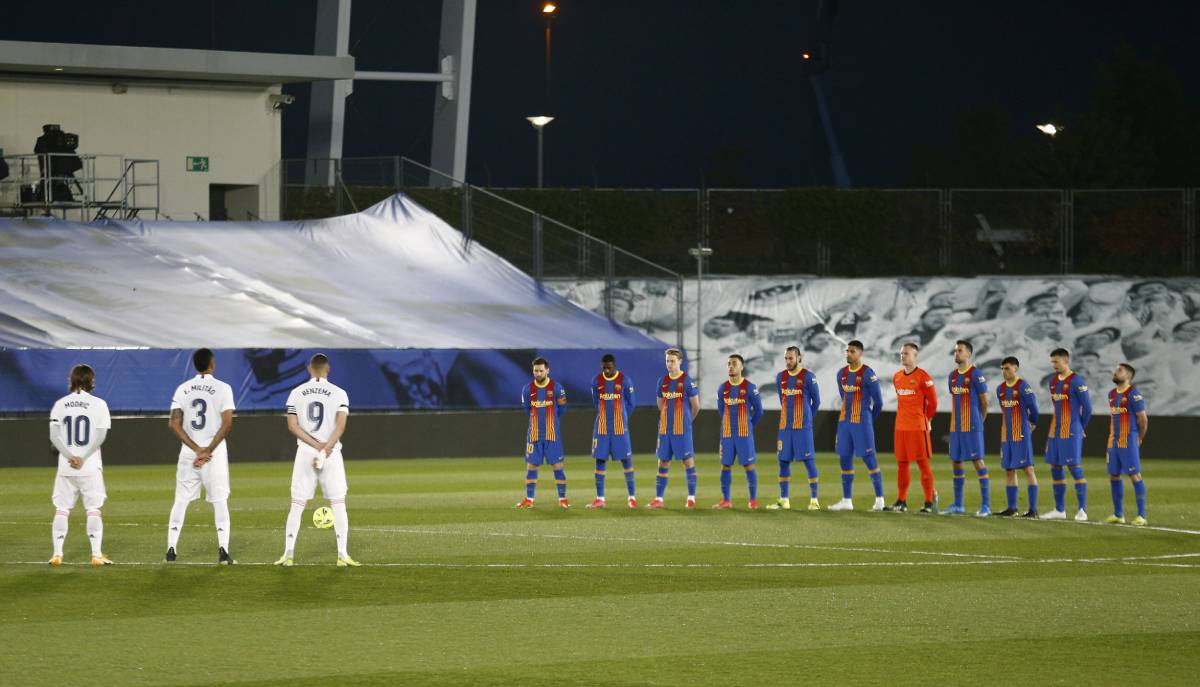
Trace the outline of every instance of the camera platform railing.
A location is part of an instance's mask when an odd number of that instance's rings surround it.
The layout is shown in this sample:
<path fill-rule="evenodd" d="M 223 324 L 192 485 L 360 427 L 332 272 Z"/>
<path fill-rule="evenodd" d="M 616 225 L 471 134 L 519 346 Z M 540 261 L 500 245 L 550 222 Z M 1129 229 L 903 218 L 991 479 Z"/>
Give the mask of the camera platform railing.
<path fill-rule="evenodd" d="M 4 156 L 0 171 L 7 168 L 7 175 L 0 179 L 0 216 L 15 217 L 30 217 L 43 216 L 85 222 L 106 218 L 129 219 L 140 217 L 157 219 L 159 215 L 159 160 L 129 159 L 116 154 L 32 153 Z"/>

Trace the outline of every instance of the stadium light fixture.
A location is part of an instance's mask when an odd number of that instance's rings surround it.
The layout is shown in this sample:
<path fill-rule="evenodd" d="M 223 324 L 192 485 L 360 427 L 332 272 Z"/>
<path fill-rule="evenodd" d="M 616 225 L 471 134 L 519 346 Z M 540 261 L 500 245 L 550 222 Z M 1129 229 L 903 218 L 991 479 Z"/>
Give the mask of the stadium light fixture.
<path fill-rule="evenodd" d="M 537 188 L 543 188 L 543 161 L 544 157 L 543 134 L 544 127 L 555 119 L 553 116 L 540 115 L 525 117 L 531 123 L 537 132 Z"/>
<path fill-rule="evenodd" d="M 535 128 L 539 130 L 554 120 L 555 118 L 551 116 L 539 115 L 541 116 L 530 116 L 526 118 Z"/>
<path fill-rule="evenodd" d="M 552 2 L 545 2 L 542 8 L 542 13 L 545 15 L 551 15 L 555 13 L 558 7 Z"/>
<path fill-rule="evenodd" d="M 808 52 L 803 52 L 801 56 L 802 56 L 802 59 L 806 61 L 811 59 L 812 55 Z"/>
<path fill-rule="evenodd" d="M 1065 127 L 1051 123 L 1036 124 L 1036 129 L 1051 137 L 1055 137 L 1059 132 L 1063 131 Z"/>

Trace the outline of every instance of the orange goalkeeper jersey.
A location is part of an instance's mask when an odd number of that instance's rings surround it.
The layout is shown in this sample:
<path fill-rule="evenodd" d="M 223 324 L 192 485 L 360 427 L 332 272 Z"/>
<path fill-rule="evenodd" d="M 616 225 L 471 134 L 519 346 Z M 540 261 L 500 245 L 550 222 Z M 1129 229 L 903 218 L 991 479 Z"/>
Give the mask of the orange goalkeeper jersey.
<path fill-rule="evenodd" d="M 917 366 L 910 375 L 902 368 L 895 373 L 893 380 L 898 403 L 895 431 L 927 431 L 929 427 L 928 423 L 936 411 L 937 400 L 934 382 L 927 372 Z"/>

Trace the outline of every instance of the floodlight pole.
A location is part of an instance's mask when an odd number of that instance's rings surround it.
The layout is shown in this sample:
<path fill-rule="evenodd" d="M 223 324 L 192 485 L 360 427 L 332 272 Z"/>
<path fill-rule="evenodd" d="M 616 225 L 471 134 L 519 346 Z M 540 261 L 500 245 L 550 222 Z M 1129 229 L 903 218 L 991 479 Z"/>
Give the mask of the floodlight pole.
<path fill-rule="evenodd" d="M 713 254 L 712 248 L 705 246 L 701 243 L 694 248 L 689 248 L 689 254 L 696 258 L 697 266 L 697 291 L 696 310 L 697 314 L 696 333 L 696 353 L 693 364 L 689 366 L 689 372 L 698 386 L 700 375 L 699 362 L 701 358 L 702 338 L 702 295 L 703 259 Z"/>

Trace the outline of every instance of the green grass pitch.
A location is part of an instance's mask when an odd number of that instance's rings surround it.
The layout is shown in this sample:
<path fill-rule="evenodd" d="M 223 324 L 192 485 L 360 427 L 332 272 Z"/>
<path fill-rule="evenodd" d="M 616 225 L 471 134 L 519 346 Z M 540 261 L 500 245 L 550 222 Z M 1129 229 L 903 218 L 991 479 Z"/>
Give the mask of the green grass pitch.
<path fill-rule="evenodd" d="M 871 485 L 859 469 L 854 513 L 747 512 L 741 469 L 734 476 L 735 512 L 712 512 L 719 491 L 714 455 L 700 456 L 700 510 L 683 510 L 683 470 L 674 466 L 666 511 L 627 510 L 620 470 L 610 470 L 608 511 L 584 510 L 594 493 L 591 460 L 574 456 L 566 462 L 573 509 L 556 508 L 552 476 L 544 469 L 535 511 L 515 511 L 525 475 L 518 459 L 348 460 L 350 551 L 365 567 L 337 569 L 332 531 L 311 528 L 309 504 L 293 570 L 269 565 L 281 552 L 291 464 L 236 462 L 232 472 L 233 552 L 242 565 L 218 569 L 211 510 L 204 501 L 192 503 L 175 566 L 161 564 L 175 466 L 108 467 L 105 548 L 117 565 L 91 569 L 81 506 L 73 510 L 63 568 L 49 568 L 52 469 L 0 469 L 0 683 L 6 685 L 295 684 L 725 684 L 1019 685 L 1194 684 L 1200 669 L 1200 463 L 1146 460 L 1150 528 L 869 512 Z M 1108 484 L 1099 461 L 1086 460 L 1093 522 L 1112 512 Z M 841 489 L 835 461 L 822 454 L 822 503 L 831 503 Z M 638 493 L 643 506 L 653 495 L 653 461 L 639 456 Z M 761 463 L 763 505 L 777 496 L 774 461 Z M 895 463 L 884 461 L 885 494 L 894 500 Z M 993 466 L 993 502 L 1003 508 L 1003 474 Z M 934 463 L 942 495 L 950 491 L 948 464 Z M 793 503 L 806 504 L 806 485 L 800 468 Z M 1043 511 L 1051 504 L 1048 474 L 1041 466 Z M 977 484 L 967 480 L 967 507 L 978 506 Z"/>

